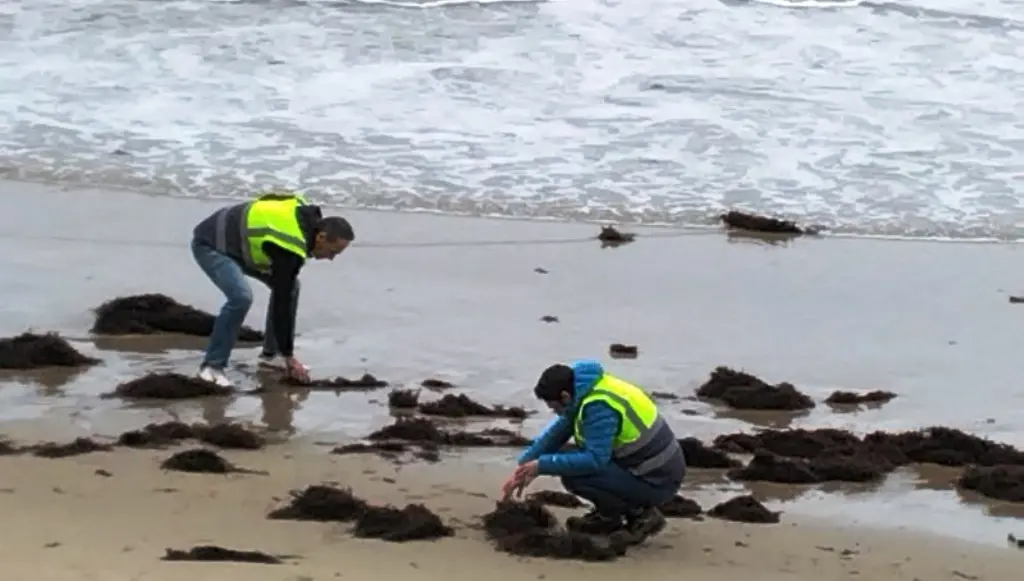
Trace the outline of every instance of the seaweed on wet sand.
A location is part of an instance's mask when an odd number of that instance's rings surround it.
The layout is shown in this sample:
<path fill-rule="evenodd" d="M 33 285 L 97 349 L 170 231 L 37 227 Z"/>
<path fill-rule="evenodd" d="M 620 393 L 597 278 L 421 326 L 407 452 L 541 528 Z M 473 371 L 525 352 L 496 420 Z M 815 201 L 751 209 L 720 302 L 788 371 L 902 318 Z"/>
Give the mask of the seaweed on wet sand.
<path fill-rule="evenodd" d="M 965 469 L 957 481 L 957 486 L 962 489 L 969 490 L 989 498 L 1011 502 L 1024 502 L 1024 466 L 1018 465 L 998 465 L 994 466 L 971 466 Z"/>
<path fill-rule="evenodd" d="M 281 383 L 287 386 L 308 389 L 341 390 L 366 391 L 382 388 L 388 386 L 388 382 L 380 379 L 369 373 L 366 373 L 357 379 L 350 379 L 343 377 L 338 377 L 322 379 L 311 379 L 308 381 L 301 381 L 295 378 L 288 376 L 282 377 Z"/>
<path fill-rule="evenodd" d="M 697 502 L 677 494 L 677 495 L 667 502 L 662 504 L 659 509 L 665 517 L 672 518 L 697 518 L 703 513 L 703 509 Z"/>
<path fill-rule="evenodd" d="M 118 439 L 118 445 L 135 448 L 160 448 L 194 438 L 195 434 L 191 426 L 180 422 L 172 421 L 160 423 L 150 423 L 140 429 L 127 431 L 121 434 Z"/>
<path fill-rule="evenodd" d="M 86 356 L 73 347 L 67 340 L 54 333 L 41 334 L 26 332 L 13 337 L 0 338 L 0 370 L 29 370 L 56 367 L 82 367 L 95 365 L 101 363 L 99 359 Z"/>
<path fill-rule="evenodd" d="M 420 403 L 417 410 L 426 415 L 454 418 L 473 416 L 518 419 L 524 419 L 532 413 L 519 406 L 509 407 L 498 405 L 492 407 L 476 402 L 464 394 L 446 394 L 441 398 L 432 402 Z"/>
<path fill-rule="evenodd" d="M 725 468 L 732 468 L 740 466 L 740 462 L 730 457 L 723 451 L 709 447 L 695 437 L 686 437 L 678 440 L 678 442 L 683 451 L 687 466 L 693 468 L 706 468 L 710 469 Z"/>
<path fill-rule="evenodd" d="M 165 556 L 160 560 L 169 561 L 225 562 L 237 562 L 263 564 L 284 564 L 282 558 L 259 551 L 243 550 L 238 550 L 212 545 L 193 546 L 189 550 L 166 549 Z"/>
<path fill-rule="evenodd" d="M 269 513 L 266 518 L 274 520 L 288 520 L 330 522 L 348 522 L 356 520 L 366 509 L 368 505 L 364 500 L 355 496 L 350 489 L 345 489 L 323 485 L 311 485 L 300 491 L 294 491 L 290 493 L 291 499 L 288 504 Z"/>
<path fill-rule="evenodd" d="M 614 343 L 609 346 L 609 355 L 614 358 L 625 359 L 632 359 L 638 357 L 638 346 L 619 343 Z"/>
<path fill-rule="evenodd" d="M 421 504 L 410 504 L 401 509 L 390 506 L 375 506 L 353 494 L 351 489 L 322 485 L 311 485 L 301 491 L 292 491 L 290 503 L 268 514 L 267 519 L 330 522 L 354 522 L 353 536 L 364 538 L 375 538 L 393 542 L 435 539 L 451 536 L 454 531 L 442 521 L 440 517 Z"/>
<path fill-rule="evenodd" d="M 696 396 L 721 401 L 733 408 L 747 410 L 759 410 L 794 411 L 815 408 L 815 402 L 808 396 L 798 391 L 792 384 L 784 382 L 777 385 L 772 385 L 753 375 L 723 366 L 719 366 L 710 375 L 709 380 L 696 390 Z"/>
<path fill-rule="evenodd" d="M 511 431 L 499 428 L 491 428 L 477 432 L 441 430 L 434 422 L 427 418 L 414 417 L 410 418 L 399 417 L 391 424 L 373 432 L 367 438 L 372 441 L 385 440 L 435 444 L 440 445 L 462 447 L 516 447 L 525 445 L 529 440 Z"/>
<path fill-rule="evenodd" d="M 357 519 L 353 532 L 354 536 L 360 538 L 373 538 L 393 542 L 402 542 L 416 540 L 434 540 L 454 536 L 454 530 L 443 522 L 441 518 L 422 504 L 409 504 L 401 509 L 391 506 L 367 506 Z"/>
<path fill-rule="evenodd" d="M 546 490 L 531 493 L 526 499 L 537 504 L 567 508 L 581 508 L 588 505 L 575 495 L 567 492 Z"/>
<path fill-rule="evenodd" d="M 878 405 L 886 403 L 897 397 L 896 393 L 880 390 L 876 390 L 863 393 L 852 392 L 848 391 L 834 391 L 824 402 L 831 405 L 851 405 L 874 404 Z"/>
<path fill-rule="evenodd" d="M 484 529 L 487 536 L 495 545 L 496 549 L 513 555 L 546 558 L 583 560 L 588 561 L 612 561 L 625 552 L 624 546 L 614 546 L 610 541 L 600 542 L 595 537 L 573 532 L 567 532 L 556 528 L 557 520 L 551 512 L 536 502 L 505 501 L 497 503 L 495 509 L 482 517 Z"/>
<path fill-rule="evenodd" d="M 408 389 L 397 389 L 390 392 L 388 396 L 388 405 L 393 408 L 400 409 L 415 409 L 419 403 L 419 399 L 420 391 Z"/>
<path fill-rule="evenodd" d="M 49 442 L 30 447 L 32 455 L 43 458 L 57 459 L 81 455 L 96 452 L 106 452 L 113 449 L 112 445 L 100 443 L 93 440 L 90 438 L 80 437 L 68 443 L 61 444 Z"/>
<path fill-rule="evenodd" d="M 192 427 L 195 438 L 205 443 L 225 449 L 258 450 L 263 448 L 266 442 L 262 436 L 239 424 L 227 423 L 221 423 L 210 425 L 196 425 Z"/>
<path fill-rule="evenodd" d="M 161 468 L 167 470 L 194 473 L 220 474 L 239 473 L 254 473 L 251 471 L 239 468 L 235 466 L 215 452 L 204 448 L 194 448 L 175 453 L 161 463 Z"/>
<path fill-rule="evenodd" d="M 443 390 L 453 388 L 455 384 L 438 378 L 427 378 L 420 383 L 421 387 L 433 390 Z"/>
<path fill-rule="evenodd" d="M 167 295 L 152 293 L 115 298 L 102 304 L 95 309 L 96 318 L 91 332 L 98 335 L 118 335 L 172 333 L 203 337 L 208 337 L 212 332 L 215 317 L 211 314 L 178 302 Z M 238 340 L 242 342 L 258 342 L 263 340 L 264 334 L 244 325 L 239 331 Z"/>
<path fill-rule="evenodd" d="M 597 239 L 602 243 L 602 247 L 616 246 L 632 242 L 636 239 L 636 234 L 623 232 L 610 225 L 601 226 L 601 232 L 597 235 Z"/>
<path fill-rule="evenodd" d="M 720 219 L 728 228 L 760 233 L 798 235 L 809 234 L 815 234 L 817 229 L 809 228 L 802 228 L 791 221 L 748 213 L 736 210 L 732 210 L 724 214 L 720 215 Z"/>
<path fill-rule="evenodd" d="M 780 513 L 768 509 L 751 495 L 742 495 L 730 499 L 719 504 L 710 509 L 707 514 L 711 517 L 738 522 L 764 524 L 774 524 L 780 522 Z"/>
<path fill-rule="evenodd" d="M 808 460 L 799 458 L 788 458 L 779 456 L 760 449 L 747 465 L 730 471 L 729 478 L 741 481 L 765 481 L 790 484 L 807 484 L 838 481 L 847 482 L 870 482 L 880 480 L 896 466 L 886 457 L 856 448 L 848 450 L 829 450 Z"/>
<path fill-rule="evenodd" d="M 172 373 L 151 373 L 118 385 L 113 392 L 103 395 L 102 398 L 115 398 L 145 400 L 152 399 L 175 400 L 230 395 L 233 391 L 231 388 L 218 385 L 214 383 L 197 378 L 171 372 Z"/>

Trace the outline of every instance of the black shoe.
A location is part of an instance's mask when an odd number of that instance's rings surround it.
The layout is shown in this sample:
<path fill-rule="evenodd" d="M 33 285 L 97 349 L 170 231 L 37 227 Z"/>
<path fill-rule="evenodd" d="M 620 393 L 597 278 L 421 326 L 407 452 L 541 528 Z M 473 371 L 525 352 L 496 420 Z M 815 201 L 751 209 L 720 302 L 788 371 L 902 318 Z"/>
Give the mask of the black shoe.
<path fill-rule="evenodd" d="M 666 520 L 662 513 L 655 507 L 649 507 L 637 511 L 626 516 L 626 526 L 616 534 L 613 540 L 621 544 L 640 544 L 650 537 L 661 532 L 666 527 Z"/>
<path fill-rule="evenodd" d="M 566 521 L 566 528 L 570 531 L 586 534 L 599 535 L 607 535 L 623 529 L 624 524 L 622 520 L 605 516 L 594 510 L 581 517 L 569 517 Z"/>

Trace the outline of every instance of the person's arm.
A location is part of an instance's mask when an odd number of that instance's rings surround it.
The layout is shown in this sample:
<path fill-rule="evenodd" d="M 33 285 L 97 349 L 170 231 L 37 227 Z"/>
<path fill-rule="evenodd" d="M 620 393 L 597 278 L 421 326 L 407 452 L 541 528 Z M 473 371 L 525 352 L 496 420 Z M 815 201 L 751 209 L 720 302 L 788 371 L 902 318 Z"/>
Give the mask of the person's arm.
<path fill-rule="evenodd" d="M 536 459 L 545 454 L 557 451 L 568 441 L 572 434 L 572 421 L 565 417 L 558 415 L 518 458 L 517 463 L 521 465 Z"/>
<path fill-rule="evenodd" d="M 304 262 L 303 258 L 271 242 L 263 242 L 263 250 L 271 260 L 271 269 L 269 277 L 269 284 L 272 294 L 271 315 L 279 354 L 285 357 L 293 357 L 295 323 L 292 303 L 295 285 L 300 270 Z"/>
<path fill-rule="evenodd" d="M 538 459 L 538 473 L 542 475 L 555 475 L 560 476 L 593 474 L 603 469 L 611 462 L 614 440 L 619 431 L 621 419 L 620 415 L 604 402 L 597 401 L 587 404 L 583 410 L 583 420 L 581 428 L 585 447 L 574 451 L 543 454 Z"/>

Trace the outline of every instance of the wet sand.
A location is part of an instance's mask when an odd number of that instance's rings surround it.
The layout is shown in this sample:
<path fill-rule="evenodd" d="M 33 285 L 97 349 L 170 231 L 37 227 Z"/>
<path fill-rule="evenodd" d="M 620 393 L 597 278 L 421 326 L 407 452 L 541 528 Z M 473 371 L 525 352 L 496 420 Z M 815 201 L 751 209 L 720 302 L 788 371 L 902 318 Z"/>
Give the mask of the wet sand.
<path fill-rule="evenodd" d="M 398 386 L 414 386 L 427 377 L 443 377 L 482 402 L 532 405 L 530 389 L 539 371 L 554 360 L 598 356 L 613 372 L 653 390 L 689 396 L 717 364 L 742 367 L 771 381 L 790 381 L 820 402 L 834 389 L 895 391 L 900 397 L 878 410 L 839 414 L 820 404 L 810 414 L 740 414 L 686 399 L 664 405 L 680 435 L 711 436 L 759 425 L 812 427 L 829 425 L 860 431 L 944 425 L 1024 446 L 1024 390 L 1018 379 L 1018 332 L 1024 312 L 1005 299 L 1023 288 L 1016 246 L 805 238 L 786 245 L 765 245 L 712 233 L 682 233 L 640 228 L 638 242 L 611 250 L 599 247 L 595 226 L 348 211 L 360 239 L 334 264 L 313 263 L 304 272 L 297 341 L 299 353 L 317 376 L 374 374 Z M 58 331 L 84 340 L 75 344 L 105 363 L 80 373 L 5 374 L 0 394 L 0 430 L 26 438 L 53 439 L 88 433 L 112 434 L 153 420 L 245 418 L 295 436 L 295 443 L 351 440 L 387 422 L 386 390 L 370 393 L 280 392 L 160 406 L 97 399 L 119 382 L 156 370 L 195 371 L 201 339 L 89 339 L 90 309 L 115 296 L 156 291 L 214 312 L 221 297 L 193 264 L 187 245 L 192 226 L 220 203 L 5 182 L 0 186 L 19 199 L 0 219 L 2 334 L 11 336 L 29 328 Z M 936 483 L 958 472 L 916 468 L 900 471 L 871 491 L 845 486 L 838 492 L 772 485 L 747 487 L 789 514 L 827 516 L 841 522 L 917 529 L 997 545 L 1021 521 L 990 516 L 1024 513 L 1007 503 L 962 502 L 958 493 Z M 692 481 L 704 483 L 703 494 L 726 494 L 746 487 L 694 470 Z M 639 344 L 637 360 L 608 359 L 609 343 Z M 247 322 L 260 329 L 268 293 L 256 284 L 257 300 Z M 232 372 L 250 388 L 262 381 L 249 366 Z M 257 348 L 236 349 L 234 362 L 251 365 Z M 480 466 L 501 466 L 511 453 L 479 458 Z M 534 434 L 544 415 L 523 424 L 524 434 Z M 543 315 L 557 315 L 559 323 L 540 322 Z"/>
<path fill-rule="evenodd" d="M 401 469 L 372 457 L 339 457 L 286 447 L 251 453 L 224 453 L 235 464 L 269 474 L 224 476 L 160 471 L 158 465 L 172 453 L 122 450 L 57 460 L 23 457 L 5 458 L 0 497 L 5 524 L 0 535 L 0 559 L 10 577 L 54 581 L 109 578 L 161 581 L 223 579 L 236 574 L 252 580 L 347 579 L 388 579 L 405 580 L 474 579 L 498 569 L 502 579 L 559 579 L 578 573 L 596 581 L 619 579 L 625 573 L 659 579 L 677 578 L 681 574 L 693 581 L 748 578 L 768 581 L 861 579 L 1009 581 L 1020 577 L 1021 552 L 977 545 L 964 545 L 933 537 L 872 531 L 842 531 L 785 517 L 779 525 L 738 524 L 714 520 L 675 520 L 663 533 L 615 563 L 588 563 L 516 558 L 494 551 L 478 529 L 479 516 L 493 508 L 492 498 L 501 475 L 468 462 L 436 466 L 408 465 Z M 374 503 L 424 503 L 455 528 L 455 537 L 435 541 L 413 541 L 401 544 L 350 538 L 346 524 L 268 520 L 265 515 L 286 502 L 289 490 L 336 480 Z M 161 562 L 165 548 L 184 549 L 205 544 L 293 557 L 283 565 Z M 707 494 L 694 497 L 708 507 Z"/>

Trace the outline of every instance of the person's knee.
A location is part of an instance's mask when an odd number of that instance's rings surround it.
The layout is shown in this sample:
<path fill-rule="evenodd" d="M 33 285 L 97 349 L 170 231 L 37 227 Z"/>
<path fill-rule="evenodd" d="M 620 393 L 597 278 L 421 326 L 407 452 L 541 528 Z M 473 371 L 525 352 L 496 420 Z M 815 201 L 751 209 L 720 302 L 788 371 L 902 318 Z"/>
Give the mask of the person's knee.
<path fill-rule="evenodd" d="M 253 303 L 254 297 L 251 289 L 246 286 L 241 286 L 232 290 L 227 297 L 227 308 L 237 311 L 248 311 Z"/>

